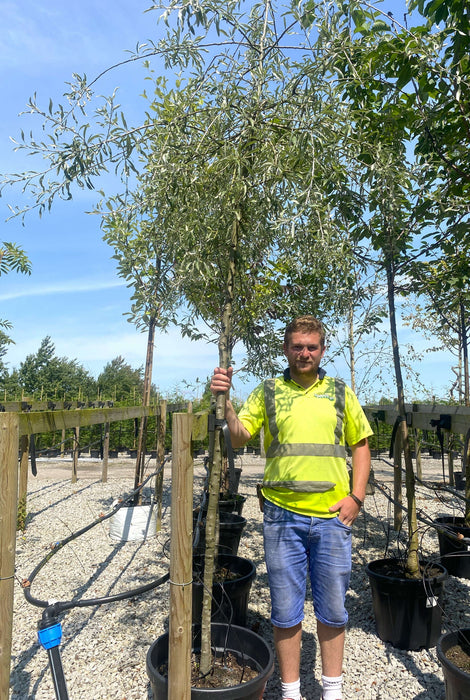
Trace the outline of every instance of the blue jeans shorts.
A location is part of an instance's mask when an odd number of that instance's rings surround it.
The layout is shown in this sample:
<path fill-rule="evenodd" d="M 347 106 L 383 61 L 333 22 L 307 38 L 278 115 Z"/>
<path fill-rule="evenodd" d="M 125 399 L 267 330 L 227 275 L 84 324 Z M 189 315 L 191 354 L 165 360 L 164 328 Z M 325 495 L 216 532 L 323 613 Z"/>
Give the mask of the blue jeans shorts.
<path fill-rule="evenodd" d="M 338 517 L 329 518 L 318 518 L 296 514 L 265 500 L 264 505 L 264 544 L 271 598 L 271 621 L 274 626 L 284 628 L 292 627 L 303 621 L 307 571 L 309 571 L 315 616 L 320 622 L 333 627 L 342 627 L 346 625 L 348 616 L 344 603 L 350 579 L 351 569 L 351 528 L 341 523 Z"/>

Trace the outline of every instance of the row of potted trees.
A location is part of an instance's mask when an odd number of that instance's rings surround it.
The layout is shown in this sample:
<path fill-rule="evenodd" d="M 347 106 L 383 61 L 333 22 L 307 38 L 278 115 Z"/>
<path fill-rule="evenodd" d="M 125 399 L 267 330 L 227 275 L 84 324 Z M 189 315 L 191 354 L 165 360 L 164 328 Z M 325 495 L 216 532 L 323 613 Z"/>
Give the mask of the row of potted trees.
<path fill-rule="evenodd" d="M 434 521 L 439 543 L 439 561 L 420 561 L 420 578 L 407 575 L 405 562 L 395 559 L 382 559 L 371 562 L 366 567 L 371 589 L 376 629 L 379 638 L 398 648 L 412 650 L 436 647 L 436 652 L 443 671 L 446 690 L 446 700 L 463 700 L 470 697 L 470 629 L 464 628 L 441 633 L 442 603 L 445 582 L 449 574 L 461 578 L 470 579 L 470 530 L 464 517 L 442 516 Z"/>
<path fill-rule="evenodd" d="M 444 672 L 447 700 L 455 700 L 470 697 L 470 679 L 469 668 L 461 668 L 459 659 L 455 657 L 455 648 L 459 647 L 459 654 L 468 664 L 470 649 L 470 630 L 460 630 L 441 635 L 442 603 L 445 582 L 449 574 L 470 579 L 470 531 L 463 517 L 443 516 L 434 521 L 438 532 L 440 555 L 439 562 L 420 561 L 420 573 L 418 577 L 409 576 L 402 561 L 395 559 L 382 559 L 371 562 L 367 566 L 377 633 L 380 638 L 398 648 L 412 650 L 435 647 Z M 245 628 L 249 593 L 256 571 L 252 562 L 237 556 L 238 546 L 247 521 L 242 515 L 245 500 L 239 493 L 221 492 L 218 505 L 219 515 L 219 533 L 218 576 L 212 589 L 212 643 L 218 655 L 228 654 L 239 662 L 242 676 L 247 667 L 255 667 L 257 672 L 253 678 L 230 687 L 218 687 L 216 696 L 213 688 L 193 688 L 191 697 L 200 698 L 210 697 L 225 698 L 260 698 L 273 666 L 273 654 L 263 639 Z M 194 648 L 196 653 L 199 636 L 203 591 L 202 573 L 204 569 L 205 527 L 205 506 L 200 506 L 193 511 L 193 527 L 195 534 L 193 564 L 193 600 Z M 165 634 L 150 647 L 147 657 L 147 669 L 155 700 L 166 698 L 168 689 L 163 660 L 168 652 L 168 638 Z M 449 649 L 454 655 L 453 660 L 449 658 Z"/>
<path fill-rule="evenodd" d="M 210 672 L 202 678 L 196 663 L 201 650 L 201 621 L 203 608 L 207 502 L 206 498 L 193 510 L 193 564 L 192 605 L 193 675 L 191 683 L 191 698 L 197 700 L 234 700 L 243 698 L 247 700 L 261 700 L 266 684 L 274 669 L 274 656 L 270 645 L 258 634 L 246 627 L 249 595 L 256 573 L 256 567 L 251 560 L 238 556 L 239 544 L 247 522 L 242 513 L 246 498 L 238 493 L 239 472 L 234 492 L 222 487 L 226 481 L 222 477 L 218 505 L 218 549 L 212 594 L 211 625 L 211 644 L 213 652 L 213 662 Z M 169 651 L 169 634 L 167 633 L 157 639 L 148 650 L 146 665 L 154 700 L 166 700 L 168 696 L 168 682 L 167 671 Z"/>

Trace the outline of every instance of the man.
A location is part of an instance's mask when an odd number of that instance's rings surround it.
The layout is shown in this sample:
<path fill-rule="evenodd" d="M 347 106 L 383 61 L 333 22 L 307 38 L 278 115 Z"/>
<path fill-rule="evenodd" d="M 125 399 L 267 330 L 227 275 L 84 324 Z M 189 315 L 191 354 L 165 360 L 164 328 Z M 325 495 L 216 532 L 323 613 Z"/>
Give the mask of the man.
<path fill-rule="evenodd" d="M 320 363 L 325 351 L 325 335 L 321 322 L 308 314 L 296 319 L 286 327 L 283 349 L 289 365 L 282 376 L 264 381 L 254 390 L 237 416 L 229 399 L 233 369 L 215 368 L 211 383 L 212 394 L 223 392 L 226 396 L 226 418 L 234 447 L 241 447 L 264 426 L 265 434 L 266 464 L 262 486 L 264 521 L 264 544 L 271 598 L 274 641 L 280 670 L 283 700 L 300 700 L 300 646 L 307 571 L 309 571 L 321 654 L 323 700 L 342 700 L 342 668 L 346 622 L 348 618 L 344 605 L 351 569 L 351 528 L 358 515 L 365 496 L 370 467 L 370 454 L 367 438 L 373 433 L 354 393 L 341 381 L 327 376 Z M 346 441 L 352 452 L 353 487 L 351 492 L 346 462 Z"/>

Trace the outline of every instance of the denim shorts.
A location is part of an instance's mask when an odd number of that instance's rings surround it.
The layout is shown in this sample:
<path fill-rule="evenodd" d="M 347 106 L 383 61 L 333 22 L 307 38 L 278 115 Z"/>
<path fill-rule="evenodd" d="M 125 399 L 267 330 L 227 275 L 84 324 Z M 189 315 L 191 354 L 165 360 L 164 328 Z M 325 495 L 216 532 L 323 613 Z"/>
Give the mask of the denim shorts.
<path fill-rule="evenodd" d="M 338 517 L 328 518 L 318 518 L 296 514 L 265 500 L 264 505 L 264 547 L 271 597 L 271 621 L 274 626 L 284 628 L 292 627 L 303 621 L 307 572 L 309 570 L 315 616 L 320 622 L 333 627 L 342 627 L 346 625 L 348 616 L 344 603 L 350 579 L 351 569 L 351 528 L 341 523 Z"/>

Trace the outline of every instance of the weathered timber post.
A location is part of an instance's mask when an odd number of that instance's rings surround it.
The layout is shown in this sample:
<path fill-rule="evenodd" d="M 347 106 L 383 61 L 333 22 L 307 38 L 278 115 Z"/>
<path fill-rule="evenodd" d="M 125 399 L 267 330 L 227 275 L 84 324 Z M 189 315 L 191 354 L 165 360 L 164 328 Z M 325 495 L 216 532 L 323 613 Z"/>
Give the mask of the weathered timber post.
<path fill-rule="evenodd" d="M 418 429 L 414 429 L 415 441 L 416 466 L 416 474 L 419 479 L 422 480 L 422 470 L 421 447 L 421 434 Z"/>
<path fill-rule="evenodd" d="M 445 444 L 447 448 L 448 454 L 448 472 L 449 486 L 453 488 L 455 484 L 454 473 L 454 463 L 453 452 L 454 442 L 453 435 L 450 431 L 446 433 L 446 437 Z"/>
<path fill-rule="evenodd" d="M 192 616 L 192 515 L 193 493 L 193 466 L 191 448 L 192 414 L 175 413 L 173 417 L 172 460 L 171 536 L 170 553 L 170 613 L 169 638 L 168 700 L 190 700 L 191 690 L 191 638 Z"/>
<path fill-rule="evenodd" d="M 21 435 L 19 444 L 20 458 L 19 484 L 18 499 L 18 503 L 21 503 L 26 508 L 28 477 L 29 455 L 29 435 Z"/>
<path fill-rule="evenodd" d="M 61 432 L 61 437 L 60 456 L 63 458 L 65 454 L 65 449 L 66 431 L 64 427 Z"/>
<path fill-rule="evenodd" d="M 402 503 L 402 435 L 400 430 L 398 429 L 395 436 L 393 456 L 394 454 L 394 514 L 394 530 L 399 531 L 402 525 L 403 516 Z"/>
<path fill-rule="evenodd" d="M 157 504 L 157 523 L 156 527 L 157 531 L 161 531 L 162 513 L 162 507 L 163 485 L 164 473 L 163 464 L 165 456 L 165 442 L 166 432 L 167 410 L 167 401 L 163 400 L 160 404 L 160 411 L 156 418 L 157 434 L 157 465 L 162 468 L 156 478 L 155 485 L 155 500 Z"/>
<path fill-rule="evenodd" d="M 78 463 L 79 449 L 79 439 L 80 427 L 73 427 L 73 445 L 72 452 L 73 456 L 72 469 L 72 477 L 71 482 L 76 484 L 77 480 Z"/>
<path fill-rule="evenodd" d="M 110 423 L 106 422 L 103 429 L 104 431 L 103 456 L 102 465 L 102 477 L 101 479 L 103 483 L 107 482 L 108 476 L 108 464 L 109 454 L 110 432 Z"/>
<path fill-rule="evenodd" d="M 13 615 L 15 555 L 17 515 L 18 480 L 18 461 L 19 419 L 17 413 L 0 413 L 0 621 L 0 700 L 7 700 L 9 696 L 9 685 L 12 635 Z"/>

